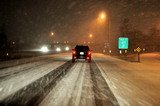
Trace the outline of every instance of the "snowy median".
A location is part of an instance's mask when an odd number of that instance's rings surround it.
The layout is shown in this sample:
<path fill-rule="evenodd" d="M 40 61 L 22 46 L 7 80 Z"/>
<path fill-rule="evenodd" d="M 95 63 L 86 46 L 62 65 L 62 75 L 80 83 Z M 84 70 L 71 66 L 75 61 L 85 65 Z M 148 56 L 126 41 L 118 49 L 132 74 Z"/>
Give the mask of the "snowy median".
<path fill-rule="evenodd" d="M 1 92 L 0 98 L 1 104 L 4 105 L 28 105 L 33 103 L 37 100 L 44 96 L 41 96 L 46 94 L 44 93 L 47 93 L 51 85 L 53 85 L 53 83 L 55 83 L 56 78 L 60 76 L 65 73 L 68 70 L 69 66 L 70 68 L 72 64 L 69 60 L 69 62 L 63 63 L 57 62 L 53 67 L 53 63 L 51 64 L 47 64 L 49 65 L 45 67 L 46 69 L 43 68 L 42 70 L 46 70 L 44 71 L 39 70 L 38 73 L 34 73 L 33 70 L 30 74 L 31 77 L 30 78 L 28 77 L 28 80 L 27 81 L 23 80 L 25 76 L 20 76 L 16 77 L 13 79 L 5 81 L 0 83 L 1 89 L 0 94 Z M 35 74 L 39 74 L 38 77 L 40 79 L 36 79 L 35 77 L 32 76 Z M 28 76 L 29 76 L 29 75 L 25 75 Z M 18 80 L 19 78 L 19 82 Z"/>

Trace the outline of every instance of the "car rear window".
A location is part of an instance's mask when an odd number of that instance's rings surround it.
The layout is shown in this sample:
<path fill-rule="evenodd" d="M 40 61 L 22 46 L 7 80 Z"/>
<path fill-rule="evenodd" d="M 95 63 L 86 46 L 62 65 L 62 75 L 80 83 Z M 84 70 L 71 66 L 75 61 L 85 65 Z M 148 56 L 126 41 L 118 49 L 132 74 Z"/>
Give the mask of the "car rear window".
<path fill-rule="evenodd" d="M 89 47 L 87 46 L 77 46 L 75 47 L 76 51 L 88 51 L 89 49 Z"/>

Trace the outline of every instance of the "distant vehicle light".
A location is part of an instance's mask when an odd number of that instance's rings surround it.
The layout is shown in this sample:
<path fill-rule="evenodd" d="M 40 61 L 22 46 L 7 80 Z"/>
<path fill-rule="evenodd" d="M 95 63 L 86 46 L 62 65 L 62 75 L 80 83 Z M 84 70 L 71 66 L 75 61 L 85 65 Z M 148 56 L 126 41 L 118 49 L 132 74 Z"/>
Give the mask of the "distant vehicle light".
<path fill-rule="evenodd" d="M 69 47 L 66 47 L 65 50 L 68 51 L 69 51 Z"/>
<path fill-rule="evenodd" d="M 60 52 L 61 50 L 60 46 L 59 48 L 58 46 L 56 49 L 57 52 Z"/>
<path fill-rule="evenodd" d="M 42 46 L 40 50 L 42 52 L 47 53 L 49 51 L 48 47 L 44 46 Z"/>

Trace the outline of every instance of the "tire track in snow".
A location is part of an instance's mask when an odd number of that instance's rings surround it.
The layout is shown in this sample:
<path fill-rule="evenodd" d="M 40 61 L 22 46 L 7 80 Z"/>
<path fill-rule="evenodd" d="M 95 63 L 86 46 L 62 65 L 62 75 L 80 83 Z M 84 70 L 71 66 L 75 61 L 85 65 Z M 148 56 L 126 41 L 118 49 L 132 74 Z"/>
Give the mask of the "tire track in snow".
<path fill-rule="evenodd" d="M 118 102 L 113 94 L 105 80 L 102 75 L 99 69 L 94 61 L 92 61 L 90 65 L 91 72 L 91 76 L 93 83 L 93 89 L 94 93 L 95 101 L 96 106 L 107 106 L 105 105 L 110 106 L 119 106 Z"/>
<path fill-rule="evenodd" d="M 87 63 L 89 62 L 85 62 L 79 61 L 81 62 L 76 62 L 69 72 L 57 85 L 46 97 L 40 104 L 40 106 L 107 106 L 119 106 L 119 105 L 116 99 L 112 93 L 110 89 L 102 76 L 100 71 L 96 65 L 95 62 Z"/>

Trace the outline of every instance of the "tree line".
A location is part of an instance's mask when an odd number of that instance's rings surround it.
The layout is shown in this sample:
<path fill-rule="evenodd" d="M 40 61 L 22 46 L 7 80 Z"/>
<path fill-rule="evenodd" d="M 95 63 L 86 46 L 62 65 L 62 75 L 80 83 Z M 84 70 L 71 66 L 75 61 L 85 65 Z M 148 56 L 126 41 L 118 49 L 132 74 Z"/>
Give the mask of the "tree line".
<path fill-rule="evenodd" d="M 8 41 L 6 33 L 5 25 L 4 23 L 1 27 L 0 32 L 0 50 L 6 50 L 8 46 L 6 45 L 8 45 Z"/>
<path fill-rule="evenodd" d="M 128 37 L 129 39 L 129 49 L 128 49 L 130 53 L 134 52 L 134 49 L 138 47 L 142 48 L 143 49 L 147 52 L 156 52 L 160 51 L 160 28 L 159 30 L 156 26 L 152 26 L 152 27 L 149 32 L 148 34 L 144 34 L 143 32 L 138 29 L 133 27 L 129 19 L 128 18 L 124 18 L 126 19 L 123 19 L 120 27 L 120 33 L 121 37 Z"/>

